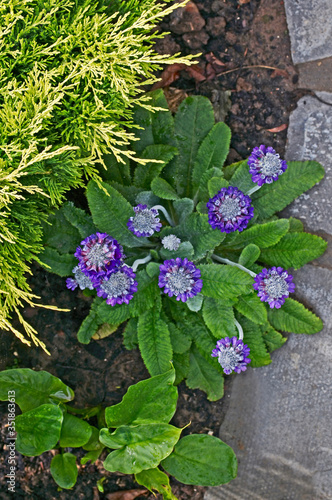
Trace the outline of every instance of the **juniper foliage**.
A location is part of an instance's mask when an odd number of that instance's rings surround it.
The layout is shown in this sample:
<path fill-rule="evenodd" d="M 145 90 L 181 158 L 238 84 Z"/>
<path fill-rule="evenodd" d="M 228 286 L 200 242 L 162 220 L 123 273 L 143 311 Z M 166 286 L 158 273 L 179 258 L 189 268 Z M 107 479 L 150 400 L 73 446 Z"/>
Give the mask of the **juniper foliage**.
<path fill-rule="evenodd" d="M 26 323 L 18 309 L 25 301 L 32 305 L 34 299 L 26 280 L 31 260 L 37 260 L 41 247 L 41 224 L 53 207 L 59 206 L 68 190 L 83 185 L 85 178 L 93 178 L 98 181 L 97 163 L 103 163 L 103 155 L 110 152 L 123 164 L 125 156 L 133 158 L 136 154 L 126 147 L 135 139 L 132 116 L 134 103 L 151 110 L 148 97 L 143 92 L 140 85 L 155 82 L 154 71 L 164 63 L 182 62 L 190 64 L 188 59 L 158 55 L 153 48 L 153 41 L 161 35 L 153 31 L 160 19 L 179 5 L 167 7 L 165 2 L 158 3 L 154 0 L 137 1 L 57 0 L 0 0 L 0 251 L 1 280 L 0 291 L 0 328 L 13 331 L 22 341 L 30 345 L 30 341 L 11 325 L 11 313 L 16 312 L 28 335 L 35 343 L 44 346 L 38 339 L 33 328 Z"/>

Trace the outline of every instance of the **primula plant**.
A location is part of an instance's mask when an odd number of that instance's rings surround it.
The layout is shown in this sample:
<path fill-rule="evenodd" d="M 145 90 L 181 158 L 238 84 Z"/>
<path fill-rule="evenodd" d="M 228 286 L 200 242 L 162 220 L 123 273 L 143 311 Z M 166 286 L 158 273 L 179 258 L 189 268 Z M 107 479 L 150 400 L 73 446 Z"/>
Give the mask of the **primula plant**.
<path fill-rule="evenodd" d="M 74 291 L 79 288 L 90 295 L 95 295 L 90 312 L 78 332 L 79 341 L 88 344 L 106 322 L 109 334 L 124 322 L 124 344 L 129 349 L 139 347 L 146 366 L 152 376 L 165 372 L 171 359 L 175 367 L 177 384 L 185 378 L 188 387 L 206 390 L 209 400 L 216 400 L 223 396 L 223 375 L 269 364 L 271 352 L 283 345 L 286 339 L 279 331 L 313 334 L 321 330 L 322 321 L 291 296 L 296 287 L 290 269 L 298 269 L 324 252 L 327 243 L 320 237 L 306 233 L 300 220 L 276 215 L 298 196 L 323 178 L 324 172 L 320 164 L 312 161 L 286 163 L 270 146 L 255 147 L 249 159 L 224 167 L 230 144 L 230 129 L 223 123 L 214 123 L 212 106 L 205 97 L 189 97 L 180 106 L 174 118 L 169 111 L 162 92 L 157 90 L 152 95 L 154 105 L 165 109 L 156 113 L 136 108 L 135 123 L 143 127 L 139 132 L 140 141 L 132 144 L 142 158 L 154 160 L 142 166 L 128 160 L 125 165 L 119 165 L 114 157 L 106 158 L 110 165 L 101 188 L 91 180 L 86 193 L 91 215 L 67 202 L 49 221 L 49 226 L 45 226 L 43 262 L 51 267 L 52 271 L 68 278 L 67 286 Z"/>
<path fill-rule="evenodd" d="M 180 439 L 181 429 L 169 424 L 176 410 L 178 393 L 173 384 L 175 377 L 174 369 L 140 382 L 130 387 L 119 404 L 103 408 L 99 406 L 83 409 L 79 409 L 68 404 L 74 399 L 74 392 L 59 379 L 44 371 L 35 372 L 29 369 L 11 369 L 0 373 L 0 400 L 12 400 L 8 395 L 15 391 L 15 400 L 23 413 L 15 418 L 15 427 L 8 427 L 9 438 L 17 434 L 16 447 L 17 451 L 26 456 L 37 456 L 54 448 L 57 452 L 52 459 L 50 468 L 53 478 L 60 487 L 69 489 L 75 485 L 78 475 L 77 458 L 72 449 L 82 447 L 86 452 L 80 462 L 82 466 L 89 462 L 93 463 L 100 457 L 103 461 L 103 467 L 108 471 L 135 475 L 135 480 L 149 490 L 161 493 L 165 500 L 177 500 L 171 490 L 168 476 L 159 467 L 185 484 L 212 486 L 226 483 L 237 476 L 237 461 L 233 450 L 218 438 L 203 434 L 190 434 Z"/>
<path fill-rule="evenodd" d="M 188 65 L 190 57 L 182 58 L 157 54 L 152 47 L 155 39 L 164 36 L 154 29 L 162 18 L 185 2 L 171 6 L 155 0 L 19 0 L 0 0 L 1 49 L 0 98 L 0 257 L 1 279 L 0 302 L 0 328 L 13 331 L 24 343 L 31 345 L 31 340 L 45 348 L 36 335 L 36 331 L 24 320 L 19 307 L 27 303 L 33 306 L 36 298 L 31 292 L 25 276 L 30 272 L 29 262 L 36 260 L 41 249 L 41 221 L 46 219 L 53 208 L 59 206 L 68 190 L 84 184 L 86 178 L 99 179 L 95 162 L 103 162 L 103 155 L 111 150 L 119 162 L 124 162 L 123 156 L 134 157 L 135 151 L 127 147 L 134 140 L 133 105 L 137 103 L 150 109 L 149 97 L 144 94 L 141 85 L 156 82 L 155 71 L 164 63 L 179 61 Z M 13 327 L 11 321 L 14 311 L 26 330 L 27 336 Z"/>

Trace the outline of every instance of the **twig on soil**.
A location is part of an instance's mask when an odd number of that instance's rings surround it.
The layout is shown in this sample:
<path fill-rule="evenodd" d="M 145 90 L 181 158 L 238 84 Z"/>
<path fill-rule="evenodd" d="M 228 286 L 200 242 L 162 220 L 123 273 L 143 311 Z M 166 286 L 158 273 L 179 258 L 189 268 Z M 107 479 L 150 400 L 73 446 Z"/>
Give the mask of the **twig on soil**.
<path fill-rule="evenodd" d="M 244 66 L 236 68 L 229 70 L 216 74 L 216 77 L 221 76 L 226 74 L 244 69 L 260 68 L 267 69 L 275 70 L 279 70 L 279 68 L 262 65 L 253 65 L 251 66 Z"/>

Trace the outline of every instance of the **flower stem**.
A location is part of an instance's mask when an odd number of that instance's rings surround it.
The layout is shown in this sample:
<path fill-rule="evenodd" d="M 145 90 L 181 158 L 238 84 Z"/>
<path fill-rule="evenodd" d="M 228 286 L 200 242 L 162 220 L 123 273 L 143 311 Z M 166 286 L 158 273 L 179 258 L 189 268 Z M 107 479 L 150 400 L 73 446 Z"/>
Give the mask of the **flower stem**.
<path fill-rule="evenodd" d="M 165 217 L 171 226 L 174 227 L 175 225 L 174 221 L 172 219 L 165 208 L 162 206 L 160 205 L 156 205 L 151 208 L 154 209 L 162 211 Z"/>
<path fill-rule="evenodd" d="M 251 271 L 240 264 L 238 263 L 233 262 L 225 258 L 222 258 L 214 254 L 212 254 L 212 258 L 217 261 L 233 266 L 237 267 L 242 270 L 244 271 L 253 277 L 256 277 L 257 274 Z"/>
<path fill-rule="evenodd" d="M 254 192 L 258 191 L 262 186 L 259 186 L 257 185 L 255 186 L 245 194 L 248 196 L 251 196 Z"/>
<path fill-rule="evenodd" d="M 239 333 L 239 340 L 243 340 L 243 330 L 241 325 L 234 317 L 234 321 Z"/>
<path fill-rule="evenodd" d="M 143 264 L 149 262 L 151 259 L 152 258 L 150 254 L 148 254 L 145 258 L 141 259 L 139 259 L 135 260 L 132 266 L 132 270 L 135 272 L 140 264 Z"/>

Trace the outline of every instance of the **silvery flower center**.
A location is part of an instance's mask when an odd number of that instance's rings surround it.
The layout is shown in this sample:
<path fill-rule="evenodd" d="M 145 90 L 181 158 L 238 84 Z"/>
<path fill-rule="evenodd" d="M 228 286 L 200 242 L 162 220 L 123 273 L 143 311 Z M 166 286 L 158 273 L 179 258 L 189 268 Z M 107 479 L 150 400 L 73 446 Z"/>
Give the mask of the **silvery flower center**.
<path fill-rule="evenodd" d="M 163 247 L 166 249 L 173 251 L 177 250 L 179 248 L 181 241 L 181 240 L 174 235 L 171 235 L 164 237 L 162 240 Z"/>
<path fill-rule="evenodd" d="M 141 211 L 134 216 L 133 220 L 133 224 L 136 230 L 140 232 L 152 232 L 150 231 L 154 229 L 156 223 L 156 219 L 154 214 L 149 211 L 151 210 L 146 209 L 142 211 Z"/>
<path fill-rule="evenodd" d="M 240 215 L 241 215 L 241 208 L 240 208 L 238 199 L 228 198 L 226 198 L 222 203 L 220 207 L 219 208 L 219 212 L 225 220 L 231 220 L 235 218 Z"/>
<path fill-rule="evenodd" d="M 191 289 L 194 282 L 191 278 L 190 274 L 184 274 L 182 267 L 178 270 L 172 271 L 172 273 L 166 273 L 167 281 L 167 286 L 176 296 L 185 292 Z"/>
<path fill-rule="evenodd" d="M 237 354 L 232 346 L 228 348 L 220 351 L 218 356 L 218 360 L 223 369 L 232 370 L 237 366 L 239 361 L 241 361 L 241 354 Z"/>
<path fill-rule="evenodd" d="M 266 176 L 272 176 L 278 173 L 280 169 L 281 164 L 281 160 L 280 159 L 277 155 L 270 153 L 266 153 L 266 155 L 259 160 L 258 164 L 260 171 L 260 173 Z"/>
<path fill-rule="evenodd" d="M 284 295 L 288 295 L 288 284 L 283 277 L 282 277 L 278 275 L 274 275 L 264 280 L 266 294 L 267 293 L 270 297 L 275 298 L 280 298 Z"/>
<path fill-rule="evenodd" d="M 78 266 L 76 266 L 73 270 L 72 272 L 74 273 L 75 279 L 81 290 L 88 288 L 91 290 L 93 289 L 93 285 L 90 279 L 80 270 Z"/>
<path fill-rule="evenodd" d="M 104 292 L 106 292 L 109 297 L 117 297 L 123 294 L 128 292 L 130 285 L 130 279 L 125 273 L 118 272 L 111 275 L 108 281 L 103 282 L 100 287 Z"/>
<path fill-rule="evenodd" d="M 104 263 L 108 252 L 109 251 L 108 247 L 104 245 L 99 243 L 95 243 L 92 247 L 87 247 L 87 249 L 84 248 L 85 254 L 86 252 L 86 257 L 90 264 L 91 265 L 100 265 Z"/>

